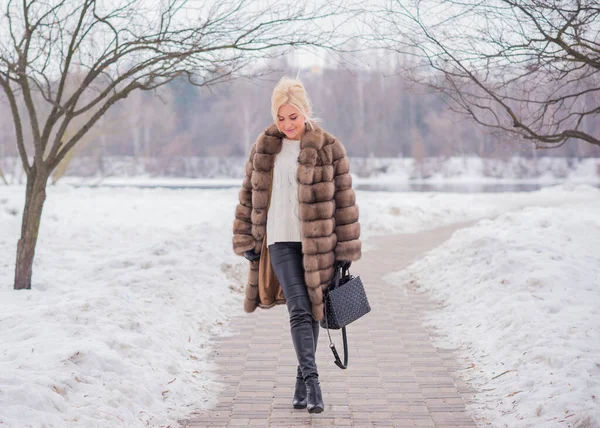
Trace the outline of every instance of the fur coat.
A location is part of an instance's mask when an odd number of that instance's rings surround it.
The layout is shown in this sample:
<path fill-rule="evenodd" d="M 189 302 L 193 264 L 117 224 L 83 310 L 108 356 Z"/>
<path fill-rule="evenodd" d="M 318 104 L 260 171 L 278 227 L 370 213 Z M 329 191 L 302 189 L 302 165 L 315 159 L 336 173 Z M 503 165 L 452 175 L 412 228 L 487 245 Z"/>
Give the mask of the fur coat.
<path fill-rule="evenodd" d="M 307 129 L 301 138 L 297 174 L 302 240 L 303 264 L 305 272 L 305 280 L 312 306 L 312 315 L 317 321 L 323 318 L 323 292 L 333 277 L 335 262 L 339 260 L 357 261 L 361 256 L 360 225 L 358 221 L 359 213 L 349 171 L 349 160 L 342 144 L 335 137 L 315 125 L 313 130 Z M 246 312 L 252 312 L 258 307 L 266 308 L 286 302 L 270 263 L 265 235 L 275 157 L 281 151 L 283 135 L 274 124 L 262 132 L 252 146 L 235 214 L 233 229 L 233 248 L 236 254 L 241 255 L 246 251 L 252 249 L 261 256 L 259 261 L 251 261 L 248 282 L 246 286 L 244 308 Z"/>

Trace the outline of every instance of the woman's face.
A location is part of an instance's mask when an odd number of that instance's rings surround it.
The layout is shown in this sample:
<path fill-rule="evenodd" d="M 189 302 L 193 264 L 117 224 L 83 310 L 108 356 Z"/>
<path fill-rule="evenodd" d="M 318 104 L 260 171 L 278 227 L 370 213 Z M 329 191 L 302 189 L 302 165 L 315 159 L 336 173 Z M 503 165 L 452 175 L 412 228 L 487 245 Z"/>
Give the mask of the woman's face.
<path fill-rule="evenodd" d="M 306 128 L 305 122 L 306 118 L 298 109 L 293 106 L 288 104 L 284 104 L 279 108 L 278 115 L 278 128 L 287 136 L 285 137 L 291 140 L 299 140 L 302 136 Z"/>

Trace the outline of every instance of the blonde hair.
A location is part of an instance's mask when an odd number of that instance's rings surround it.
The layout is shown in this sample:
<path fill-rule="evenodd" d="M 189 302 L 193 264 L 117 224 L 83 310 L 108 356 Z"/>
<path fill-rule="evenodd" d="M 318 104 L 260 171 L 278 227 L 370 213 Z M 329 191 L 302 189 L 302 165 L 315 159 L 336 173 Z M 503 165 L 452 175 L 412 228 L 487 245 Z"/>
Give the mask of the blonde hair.
<path fill-rule="evenodd" d="M 314 130 L 313 122 L 317 120 L 310 116 L 311 108 L 311 104 L 304 86 L 300 80 L 286 77 L 283 77 L 276 86 L 273 92 L 271 100 L 272 104 L 271 108 L 272 116 L 279 130 L 278 110 L 283 105 L 288 104 L 298 109 L 300 113 L 306 117 L 306 123 L 307 129 Z"/>

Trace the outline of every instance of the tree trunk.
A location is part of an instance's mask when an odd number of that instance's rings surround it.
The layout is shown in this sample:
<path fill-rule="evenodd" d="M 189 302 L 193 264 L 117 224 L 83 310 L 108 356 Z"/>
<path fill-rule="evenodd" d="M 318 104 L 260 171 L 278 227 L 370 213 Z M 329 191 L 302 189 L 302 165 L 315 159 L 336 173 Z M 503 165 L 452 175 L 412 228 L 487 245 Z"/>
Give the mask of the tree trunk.
<path fill-rule="evenodd" d="M 25 208 L 23 212 L 21 236 L 18 242 L 17 249 L 14 290 L 31 289 L 32 268 L 42 213 L 43 207 L 46 197 L 46 184 L 48 179 L 48 175 L 44 173 L 39 173 L 34 166 L 27 180 Z"/>

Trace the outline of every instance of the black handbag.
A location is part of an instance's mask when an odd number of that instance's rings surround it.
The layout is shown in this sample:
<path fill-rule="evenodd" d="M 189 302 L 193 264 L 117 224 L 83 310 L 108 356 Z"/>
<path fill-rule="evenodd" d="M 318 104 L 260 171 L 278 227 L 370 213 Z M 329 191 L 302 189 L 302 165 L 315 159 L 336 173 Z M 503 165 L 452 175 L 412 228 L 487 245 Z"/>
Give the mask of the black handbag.
<path fill-rule="evenodd" d="M 336 268 L 330 287 L 324 292 L 324 316 L 320 323 L 321 327 L 327 329 L 331 349 L 335 359 L 335 364 L 342 369 L 346 369 L 348 365 L 348 348 L 346 326 L 361 317 L 370 312 L 371 309 L 360 277 L 355 277 L 349 274 L 349 263 Z M 341 329 L 342 333 L 344 353 L 344 362 L 342 362 L 331 338 L 330 329 Z"/>

